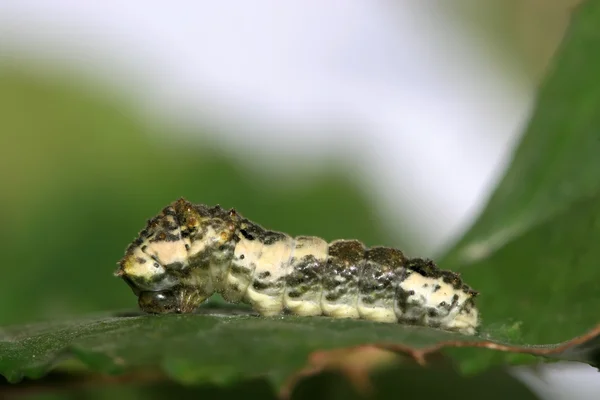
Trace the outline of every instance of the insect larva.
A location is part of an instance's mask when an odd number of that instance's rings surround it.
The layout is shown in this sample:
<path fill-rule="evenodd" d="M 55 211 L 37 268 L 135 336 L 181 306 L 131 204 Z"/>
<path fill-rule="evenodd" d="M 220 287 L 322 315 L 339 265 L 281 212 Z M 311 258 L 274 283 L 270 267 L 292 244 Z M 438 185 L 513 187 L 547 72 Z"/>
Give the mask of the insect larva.
<path fill-rule="evenodd" d="M 214 293 L 219 293 L 228 302 L 247 302 L 263 316 L 273 316 L 285 311 L 298 316 L 324 315 L 337 318 L 360 318 L 383 322 L 396 322 L 429 326 L 474 335 L 479 324 L 478 311 L 474 303 L 475 291 L 462 282 L 458 274 L 440 269 L 430 260 L 405 257 L 401 251 L 385 247 L 366 247 L 357 240 L 337 240 L 329 243 L 317 237 L 301 236 L 293 238 L 286 234 L 267 230 L 241 216 L 232 209 L 228 211 L 218 206 L 194 205 L 184 199 L 180 199 L 163 209 L 159 215 L 149 220 L 146 227 L 128 247 L 116 274 L 127 282 L 137 296 L 140 309 L 150 313 L 190 313 Z"/>

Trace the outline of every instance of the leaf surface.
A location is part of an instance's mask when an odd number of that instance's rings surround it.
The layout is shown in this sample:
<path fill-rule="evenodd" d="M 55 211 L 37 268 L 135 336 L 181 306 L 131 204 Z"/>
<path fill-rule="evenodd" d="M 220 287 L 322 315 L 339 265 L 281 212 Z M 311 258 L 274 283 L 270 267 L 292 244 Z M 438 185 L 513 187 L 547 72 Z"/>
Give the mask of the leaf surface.
<path fill-rule="evenodd" d="M 473 227 L 440 262 L 442 266 L 461 272 L 464 279 L 481 292 L 478 301 L 485 325 L 494 337 L 506 332 L 524 343 L 535 344 L 565 341 L 592 329 L 600 322 L 600 205 L 600 81 L 597 76 L 600 66 L 600 52 L 590 50 L 600 45 L 600 1 L 587 1 L 577 9 L 570 28 L 539 92 L 536 106 L 525 135 L 515 153 L 510 167 L 490 198 L 489 203 Z"/>
<path fill-rule="evenodd" d="M 216 304 L 199 314 L 173 315 L 102 316 L 79 320 L 9 327 L 0 331 L 0 373 L 12 382 L 26 378 L 41 378 L 56 362 L 68 357 L 75 357 L 92 370 L 114 374 L 148 369 L 155 370 L 160 369 L 176 380 L 186 383 L 208 382 L 227 383 L 243 378 L 268 376 L 277 386 L 306 364 L 312 352 L 377 343 L 384 349 L 407 355 L 419 364 L 428 364 L 431 357 L 436 355 L 440 349 L 454 347 L 458 350 L 483 348 L 581 361 L 577 347 L 597 339 L 600 329 L 586 337 L 566 344 L 541 347 L 502 344 L 428 328 L 318 317 L 309 318 L 288 316 L 273 318 L 262 318 Z M 455 360 L 467 360 L 473 357 L 470 351 L 453 353 Z M 490 365 L 500 363 L 491 361 Z"/>

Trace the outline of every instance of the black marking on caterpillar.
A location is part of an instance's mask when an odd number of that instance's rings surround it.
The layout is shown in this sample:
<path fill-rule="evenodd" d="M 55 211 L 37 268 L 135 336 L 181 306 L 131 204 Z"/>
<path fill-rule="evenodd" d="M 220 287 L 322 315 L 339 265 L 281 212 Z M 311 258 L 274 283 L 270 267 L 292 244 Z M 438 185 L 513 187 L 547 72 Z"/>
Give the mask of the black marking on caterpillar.
<path fill-rule="evenodd" d="M 219 206 L 194 205 L 182 198 L 163 209 L 159 215 L 147 221 L 147 226 L 127 248 L 116 275 L 122 277 L 138 297 L 138 304 L 143 311 L 154 313 L 190 313 L 214 293 L 220 293 L 227 301 L 248 303 L 262 315 L 269 316 L 287 313 L 303 316 L 325 315 L 336 318 L 361 318 L 376 321 L 424 325 L 471 335 L 475 334 L 479 324 L 479 314 L 473 300 L 478 293 L 462 282 L 458 274 L 440 269 L 433 261 L 419 258 L 407 258 L 400 250 L 383 247 L 367 247 L 357 240 L 338 240 L 328 243 L 318 237 L 306 236 L 291 237 L 283 233 L 270 231 L 244 218 L 234 210 L 225 210 Z"/>

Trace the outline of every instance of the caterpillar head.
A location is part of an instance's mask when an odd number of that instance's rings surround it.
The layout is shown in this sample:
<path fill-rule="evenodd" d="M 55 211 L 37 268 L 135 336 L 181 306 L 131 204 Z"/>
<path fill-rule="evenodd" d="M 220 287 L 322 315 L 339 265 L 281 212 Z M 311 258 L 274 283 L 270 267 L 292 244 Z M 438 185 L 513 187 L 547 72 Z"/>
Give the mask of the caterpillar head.
<path fill-rule="evenodd" d="M 174 205 L 164 208 L 159 215 L 149 220 L 145 229 L 140 232 L 138 236 L 128 247 L 124 256 L 119 263 L 119 268 L 115 274 L 127 282 L 137 296 L 141 291 L 163 291 L 171 288 L 179 283 L 179 276 L 187 264 L 187 250 L 189 246 L 189 239 L 183 238 Z"/>
<path fill-rule="evenodd" d="M 125 280 L 139 298 L 140 309 L 151 312 L 188 312 L 198 305 L 212 293 L 210 279 L 198 278 L 195 273 L 199 271 L 206 271 L 206 263 L 217 249 L 224 249 L 236 239 L 235 232 L 239 217 L 233 210 L 227 211 L 218 206 L 210 208 L 202 205 L 195 206 L 183 199 L 179 199 L 162 210 L 160 214 L 148 221 L 146 227 L 128 247 L 125 255 L 121 260 L 116 275 Z"/>

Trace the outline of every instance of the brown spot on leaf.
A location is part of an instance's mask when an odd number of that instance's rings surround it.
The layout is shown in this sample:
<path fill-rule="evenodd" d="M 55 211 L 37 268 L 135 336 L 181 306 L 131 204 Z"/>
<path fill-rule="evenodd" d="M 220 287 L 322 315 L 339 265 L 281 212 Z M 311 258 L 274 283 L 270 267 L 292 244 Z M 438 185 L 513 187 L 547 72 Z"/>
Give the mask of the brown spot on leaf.
<path fill-rule="evenodd" d="M 372 389 L 367 374 L 375 368 L 387 366 L 386 361 L 393 361 L 392 355 L 398 356 L 397 362 L 405 362 L 407 357 L 412 361 L 424 367 L 434 364 L 446 359 L 441 351 L 445 348 L 485 348 L 498 351 L 515 353 L 588 363 L 597 368 L 600 364 L 600 324 L 586 334 L 558 344 L 543 346 L 520 346 L 498 343 L 487 340 L 453 341 L 444 341 L 428 347 L 416 348 L 402 344 L 390 343 L 376 343 L 328 351 L 318 351 L 309 356 L 308 365 L 290 377 L 280 390 L 280 397 L 284 399 L 288 398 L 295 386 L 300 380 L 327 370 L 336 369 L 346 376 L 360 393 L 365 394 Z M 364 369 L 359 365 L 364 362 Z"/>
<path fill-rule="evenodd" d="M 389 366 L 402 361 L 403 356 L 395 352 L 379 348 L 372 345 L 366 345 L 364 346 L 352 347 L 326 351 L 318 351 L 311 354 L 308 360 L 307 366 L 299 371 L 288 379 L 279 392 L 280 398 L 287 399 L 298 382 L 310 376 L 318 374 L 325 371 L 337 371 L 344 375 L 359 394 L 370 397 L 373 393 L 373 388 L 370 379 L 370 373 L 380 368 Z"/>

